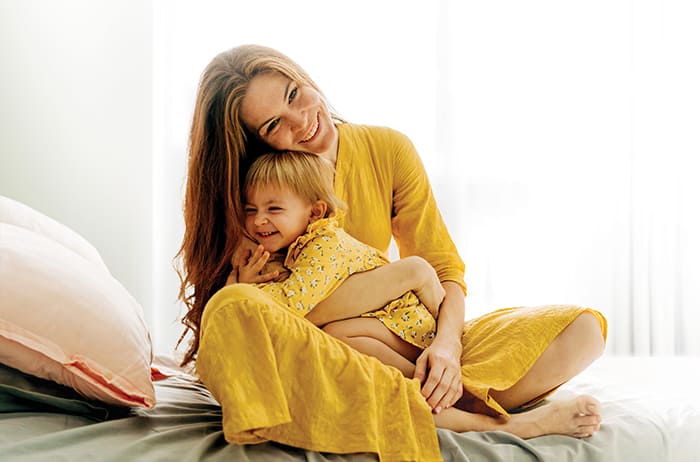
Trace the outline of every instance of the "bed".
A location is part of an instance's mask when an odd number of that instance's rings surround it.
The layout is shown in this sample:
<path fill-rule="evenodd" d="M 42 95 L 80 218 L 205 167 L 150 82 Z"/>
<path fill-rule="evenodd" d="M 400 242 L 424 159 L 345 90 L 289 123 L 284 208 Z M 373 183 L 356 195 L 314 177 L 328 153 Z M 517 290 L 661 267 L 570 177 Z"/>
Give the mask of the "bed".
<path fill-rule="evenodd" d="M 242 446 L 224 442 L 221 408 L 208 390 L 195 378 L 168 356 L 152 356 L 151 337 L 140 305 L 111 273 L 96 248 L 73 230 L 17 201 L 0 196 L 0 461 L 215 461 L 376 461 L 374 454 L 321 454 L 272 443 Z M 606 355 L 589 369 L 557 391 L 551 399 L 587 392 L 601 399 L 604 422 L 602 430 L 587 440 L 555 435 L 524 440 L 502 432 L 470 432 L 460 434 L 438 429 L 441 457 L 446 461 L 669 461 L 680 462 L 700 460 L 700 407 L 695 396 L 700 383 L 700 358 L 622 358 Z"/>
<path fill-rule="evenodd" d="M 0 459 L 4 461 L 89 460 L 114 461 L 144 460 L 149 461 L 363 461 L 377 460 L 372 454 L 339 455 L 315 453 L 272 443 L 244 446 L 226 444 L 221 427 L 221 409 L 203 385 L 185 371 L 177 368 L 173 360 L 160 355 L 154 363 L 167 377 L 155 382 L 157 404 L 152 408 L 112 406 L 83 398 L 70 388 L 23 373 L 6 366 L 0 366 Z M 654 461 L 688 462 L 700 460 L 700 405 L 696 399 L 700 378 L 700 357 L 623 357 L 605 356 L 593 366 L 560 389 L 552 398 L 565 397 L 577 393 L 591 393 L 602 401 L 604 424 L 599 432 L 589 439 L 577 439 L 563 436 L 547 436 L 525 440 L 500 432 L 473 432 L 461 434 L 438 429 L 441 452 L 445 461 Z"/>

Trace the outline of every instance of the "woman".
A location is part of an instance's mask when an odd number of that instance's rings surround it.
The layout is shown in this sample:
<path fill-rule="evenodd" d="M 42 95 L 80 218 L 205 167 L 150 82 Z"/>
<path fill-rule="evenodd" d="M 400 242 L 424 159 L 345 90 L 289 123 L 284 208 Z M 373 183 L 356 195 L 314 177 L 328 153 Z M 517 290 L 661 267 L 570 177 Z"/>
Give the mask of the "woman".
<path fill-rule="evenodd" d="M 459 431 L 502 429 L 526 438 L 554 432 L 586 437 L 600 428 L 599 404 L 591 397 L 583 396 L 569 402 L 553 403 L 508 417 L 508 412 L 535 403 L 589 365 L 604 349 L 605 319 L 597 312 L 573 306 L 502 310 L 464 324 L 464 267 L 436 206 L 425 171 L 409 139 L 391 129 L 347 124 L 333 113 L 319 88 L 297 64 L 276 50 L 248 44 L 220 54 L 209 64 L 201 79 L 190 139 L 190 162 L 185 204 L 185 236 L 180 252 L 184 268 L 181 294 L 189 309 L 183 321 L 195 336 L 184 362 L 197 358 L 197 368 L 205 383 L 223 404 L 225 433 L 229 441 L 248 442 L 270 439 L 313 449 L 335 452 L 353 452 L 357 449 L 328 438 L 321 443 L 307 435 L 313 425 L 306 423 L 303 406 L 294 407 L 304 397 L 295 392 L 305 376 L 278 358 L 292 351 L 305 367 L 318 372 L 317 362 L 338 373 L 325 391 L 340 396 L 374 386 L 358 377 L 344 375 L 348 365 L 385 375 L 337 342 L 326 340 L 323 334 L 278 314 L 274 301 L 238 284 L 222 287 L 236 279 L 234 265 L 248 240 L 242 227 L 241 182 L 250 161 L 268 149 L 306 151 L 328 159 L 336 167 L 335 190 L 350 209 L 344 229 L 356 238 L 385 251 L 393 234 L 402 256 L 419 255 L 433 265 L 445 290 L 434 342 L 417 358 L 413 381 L 387 375 L 387 383 L 401 388 L 420 382 L 420 392 L 433 412 L 434 424 Z M 275 359 L 265 365 L 289 414 L 250 420 L 250 415 L 240 415 L 243 399 L 235 395 L 229 382 L 240 378 L 232 372 L 225 384 L 220 371 L 229 368 L 221 343 L 237 335 L 248 335 L 252 330 L 272 340 L 256 345 L 241 343 L 235 354 L 246 362 L 249 348 L 263 348 Z M 320 327 L 340 318 L 348 307 L 369 307 L 401 295 L 392 293 L 406 275 L 401 261 L 350 277 L 334 294 L 314 308 L 305 319 Z M 386 397 L 374 388 L 376 407 L 408 409 L 417 432 L 422 432 L 425 415 L 416 408 L 413 391 Z M 318 354 L 301 346 L 305 335 L 331 352 L 328 356 L 307 357 L 299 352 Z M 276 431 L 278 420 L 298 424 L 296 430 Z M 342 418 L 355 419 L 353 412 L 324 419 L 327 426 Z M 376 453 L 394 446 L 375 441 Z M 248 373 L 260 364 L 251 361 Z M 227 408 L 239 414 L 227 417 Z M 261 388 L 245 395 L 267 392 Z M 265 427 L 265 434 L 251 429 Z M 265 272 L 264 279 L 275 273 Z"/>

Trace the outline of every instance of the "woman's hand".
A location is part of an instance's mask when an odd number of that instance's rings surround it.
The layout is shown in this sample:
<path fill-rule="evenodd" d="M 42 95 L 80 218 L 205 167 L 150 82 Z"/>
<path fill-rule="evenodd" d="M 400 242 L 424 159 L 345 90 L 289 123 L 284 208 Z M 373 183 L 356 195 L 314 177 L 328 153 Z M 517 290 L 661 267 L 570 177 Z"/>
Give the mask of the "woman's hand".
<path fill-rule="evenodd" d="M 438 318 L 439 309 L 446 293 L 439 280 L 437 274 L 434 269 L 425 259 L 415 256 L 405 258 L 415 269 L 415 273 L 416 279 L 413 290 L 420 300 L 426 307 L 434 318 Z"/>
<path fill-rule="evenodd" d="M 447 281 L 443 283 L 445 298 L 441 306 L 438 322 L 437 334 L 431 345 L 423 351 L 417 360 L 414 375 L 422 385 L 421 392 L 435 413 L 453 405 L 462 395 L 463 391 L 461 371 L 461 362 L 462 348 L 461 339 L 464 321 L 464 294 L 461 288 L 455 282 Z"/>
<path fill-rule="evenodd" d="M 463 390 L 462 386 L 460 361 L 461 351 L 461 343 L 444 341 L 436 337 L 432 344 L 423 351 L 416 361 L 416 367 L 414 375 L 422 384 L 421 393 L 435 413 L 439 413 L 443 409 L 451 406 L 461 397 Z"/>
<path fill-rule="evenodd" d="M 275 278 L 279 275 L 279 271 L 275 270 L 267 273 L 262 273 L 263 268 L 270 258 L 270 253 L 264 249 L 263 245 L 258 245 L 254 251 L 247 250 L 243 252 L 238 262 L 234 266 L 234 270 L 237 270 L 237 281 L 241 283 L 262 283 L 267 282 Z"/>

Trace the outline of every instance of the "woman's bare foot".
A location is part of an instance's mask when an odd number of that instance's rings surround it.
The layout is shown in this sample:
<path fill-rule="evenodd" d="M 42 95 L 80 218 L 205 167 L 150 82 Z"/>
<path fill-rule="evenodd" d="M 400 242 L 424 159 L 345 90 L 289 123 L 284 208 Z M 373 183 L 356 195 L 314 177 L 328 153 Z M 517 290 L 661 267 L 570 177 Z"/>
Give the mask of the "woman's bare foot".
<path fill-rule="evenodd" d="M 512 415 L 504 425 L 503 430 L 524 438 L 529 438 L 551 434 L 559 434 L 577 437 L 588 437 L 599 430 L 601 421 L 600 404 L 596 399 L 588 395 L 581 395 L 573 399 L 560 401 L 555 401 L 522 413 Z"/>
<path fill-rule="evenodd" d="M 599 430 L 601 421 L 600 404 L 594 397 L 586 395 L 581 395 L 573 399 L 552 402 L 525 412 L 514 414 L 508 419 L 501 417 L 491 417 L 486 415 L 467 412 L 453 407 L 433 415 L 436 426 L 459 432 L 476 431 L 491 431 L 496 430 L 508 432 L 525 439 L 550 434 L 559 434 L 577 437 L 588 437 Z"/>

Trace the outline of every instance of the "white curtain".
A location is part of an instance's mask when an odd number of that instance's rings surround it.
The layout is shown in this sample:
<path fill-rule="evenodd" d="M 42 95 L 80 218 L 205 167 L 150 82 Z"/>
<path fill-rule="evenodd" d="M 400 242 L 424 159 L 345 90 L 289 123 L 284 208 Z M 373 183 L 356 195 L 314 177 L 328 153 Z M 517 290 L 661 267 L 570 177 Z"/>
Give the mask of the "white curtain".
<path fill-rule="evenodd" d="M 327 1 L 155 2 L 154 134 L 154 248 L 156 299 L 165 327 L 158 335 L 159 344 L 170 344 L 179 329 L 173 321 L 177 283 L 170 262 L 183 235 L 180 206 L 186 159 L 187 136 L 198 76 L 214 54 L 241 43 L 262 43 L 282 50 L 308 70 L 340 113 L 353 122 L 387 125 L 405 132 L 414 141 L 428 169 L 445 218 L 467 266 L 467 316 L 474 316 L 498 307 L 550 303 L 575 303 L 600 308 L 610 321 L 609 351 L 620 354 L 700 354 L 700 342 L 694 332 L 700 325 L 700 259 L 697 166 L 700 145 L 700 8 L 693 0 L 595 0 L 587 2 L 536 1 L 359 1 L 342 4 Z"/>

